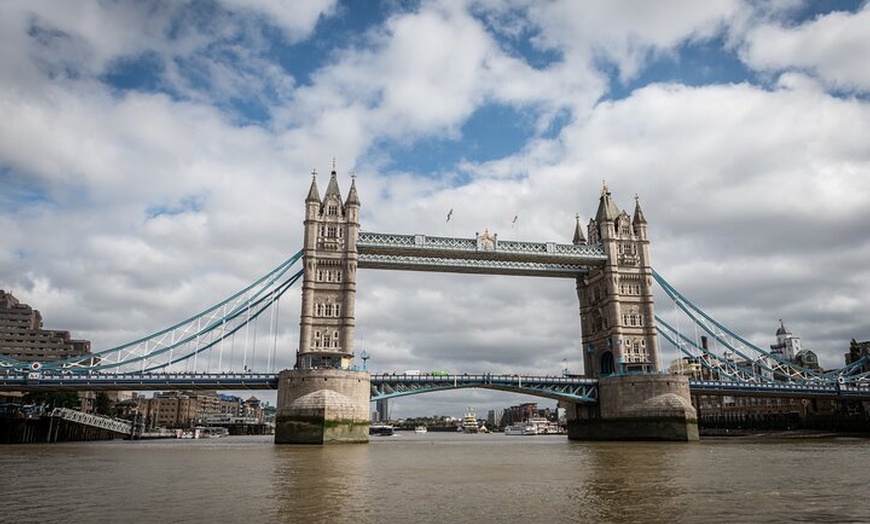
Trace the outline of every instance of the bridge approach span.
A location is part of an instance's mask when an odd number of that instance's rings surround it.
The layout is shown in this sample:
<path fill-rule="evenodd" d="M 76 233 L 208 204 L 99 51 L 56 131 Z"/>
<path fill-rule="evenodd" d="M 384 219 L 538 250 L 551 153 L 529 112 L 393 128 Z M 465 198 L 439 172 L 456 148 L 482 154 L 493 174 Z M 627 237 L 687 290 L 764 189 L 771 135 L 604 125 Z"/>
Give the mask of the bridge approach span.
<path fill-rule="evenodd" d="M 152 391 L 175 390 L 259 390 L 278 389 L 278 376 L 273 373 L 149 373 L 114 374 L 102 373 L 80 374 L 53 374 L 42 373 L 25 375 L 9 375 L 0 377 L 0 391 Z"/>

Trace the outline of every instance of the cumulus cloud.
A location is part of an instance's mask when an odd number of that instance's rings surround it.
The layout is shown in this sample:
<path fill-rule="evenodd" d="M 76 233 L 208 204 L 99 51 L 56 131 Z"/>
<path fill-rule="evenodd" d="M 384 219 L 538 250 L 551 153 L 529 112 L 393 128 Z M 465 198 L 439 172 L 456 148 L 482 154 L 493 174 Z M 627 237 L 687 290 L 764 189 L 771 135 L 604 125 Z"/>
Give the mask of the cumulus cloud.
<path fill-rule="evenodd" d="M 866 29 L 870 21 L 870 5 L 866 4 L 856 12 L 833 12 L 795 26 L 771 23 L 758 25 L 749 32 L 741 49 L 741 56 L 752 68 L 773 73 L 796 71 L 805 71 L 813 75 L 830 88 L 848 92 L 865 93 L 870 89 L 870 70 L 855 63 L 854 57 L 870 55 L 870 37 Z"/>

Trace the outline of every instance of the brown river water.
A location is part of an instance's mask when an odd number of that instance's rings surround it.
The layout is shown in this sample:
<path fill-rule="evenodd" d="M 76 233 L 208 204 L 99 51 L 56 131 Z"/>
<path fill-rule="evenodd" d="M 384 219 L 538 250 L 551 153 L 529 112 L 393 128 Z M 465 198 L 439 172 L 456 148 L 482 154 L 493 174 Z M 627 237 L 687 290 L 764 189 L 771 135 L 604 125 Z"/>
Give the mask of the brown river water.
<path fill-rule="evenodd" d="M 429 433 L 420 435 L 409 432 L 390 437 L 373 437 L 371 444 L 318 447 L 275 446 L 270 437 L 232 437 L 204 440 L 128 441 L 0 446 L 0 523 L 450 523 L 617 523 L 870 522 L 870 439 L 707 439 L 694 443 L 591 443 L 567 441 L 564 436 L 518 436 Z"/>

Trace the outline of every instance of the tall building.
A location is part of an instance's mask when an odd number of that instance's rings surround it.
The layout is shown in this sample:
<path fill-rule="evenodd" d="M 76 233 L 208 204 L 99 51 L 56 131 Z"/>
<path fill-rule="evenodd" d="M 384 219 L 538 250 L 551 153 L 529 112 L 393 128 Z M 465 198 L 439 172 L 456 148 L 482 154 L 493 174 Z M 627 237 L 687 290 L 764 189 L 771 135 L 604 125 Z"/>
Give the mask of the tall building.
<path fill-rule="evenodd" d="M 26 304 L 22 304 L 10 293 L 0 289 L 0 355 L 18 360 L 31 365 L 35 363 L 38 369 L 39 363 L 61 360 L 90 353 L 90 342 L 85 340 L 73 340 L 68 331 L 43 329 L 43 320 L 40 312 Z"/>

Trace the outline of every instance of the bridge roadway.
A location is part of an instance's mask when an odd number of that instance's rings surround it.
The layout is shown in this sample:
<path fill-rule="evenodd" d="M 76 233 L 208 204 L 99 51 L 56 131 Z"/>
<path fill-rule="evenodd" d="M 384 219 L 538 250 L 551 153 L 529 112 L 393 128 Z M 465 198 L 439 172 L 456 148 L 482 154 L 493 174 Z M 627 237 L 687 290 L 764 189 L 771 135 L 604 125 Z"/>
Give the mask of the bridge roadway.
<path fill-rule="evenodd" d="M 0 375 L 0 391 L 85 391 L 130 390 L 134 391 L 191 390 L 259 390 L 278 389 L 278 375 L 273 373 L 190 373 L 108 374 L 104 373 L 72 374 L 29 373 Z M 545 376 L 510 374 L 371 374 L 371 401 L 437 391 L 466 388 L 483 388 L 577 402 L 597 402 L 598 380 L 573 375 L 565 376 Z M 775 382 L 765 383 L 689 380 L 692 394 L 719 396 L 743 396 L 870 400 L 870 384 L 853 385 L 845 384 L 810 384 Z"/>

